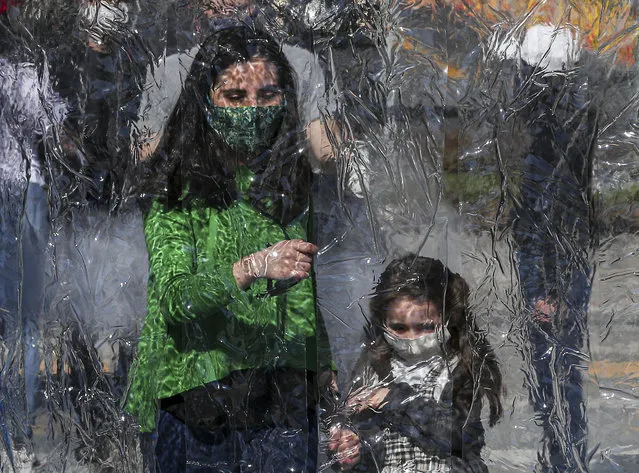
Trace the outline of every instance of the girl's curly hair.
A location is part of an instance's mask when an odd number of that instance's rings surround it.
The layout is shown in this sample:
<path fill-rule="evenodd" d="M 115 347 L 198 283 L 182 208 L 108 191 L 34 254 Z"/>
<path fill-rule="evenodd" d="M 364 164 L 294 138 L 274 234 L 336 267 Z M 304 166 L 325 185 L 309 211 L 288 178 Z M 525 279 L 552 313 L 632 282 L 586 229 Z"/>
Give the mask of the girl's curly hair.
<path fill-rule="evenodd" d="M 501 395 L 502 389 L 502 377 L 496 357 L 487 339 L 485 331 L 479 329 L 469 307 L 470 289 L 465 280 L 458 274 L 451 272 L 440 260 L 409 254 L 391 262 L 382 274 L 370 302 L 371 318 L 365 334 L 365 349 L 359 363 L 369 362 L 380 378 L 385 378 L 390 375 L 390 364 L 392 349 L 384 337 L 385 318 L 390 304 L 400 298 L 406 298 L 428 301 L 436 305 L 442 315 L 442 322 L 452 335 L 443 350 L 449 355 L 459 355 L 461 366 L 472 379 L 480 396 L 487 396 L 490 408 L 490 426 L 494 425 L 502 415 Z"/>

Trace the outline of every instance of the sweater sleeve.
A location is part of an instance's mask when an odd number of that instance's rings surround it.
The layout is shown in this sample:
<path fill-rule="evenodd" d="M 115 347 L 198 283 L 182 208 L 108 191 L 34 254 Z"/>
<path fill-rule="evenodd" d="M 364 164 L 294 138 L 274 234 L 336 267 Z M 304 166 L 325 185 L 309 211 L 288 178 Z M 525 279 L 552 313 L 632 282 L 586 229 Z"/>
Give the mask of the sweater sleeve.
<path fill-rule="evenodd" d="M 191 214 L 187 211 L 175 210 L 165 210 L 161 204 L 155 203 L 145 221 L 145 230 L 150 266 L 150 282 L 156 289 L 160 313 L 168 323 L 177 323 L 206 314 L 223 311 L 235 296 L 242 302 L 243 297 L 233 275 L 232 264 L 214 263 L 203 265 L 198 264 L 198 243 Z"/>
<path fill-rule="evenodd" d="M 456 394 L 454 403 L 437 402 L 431 399 L 426 399 L 406 383 L 393 383 L 381 411 L 375 418 L 384 425 L 411 439 L 413 443 L 423 449 L 431 451 L 434 449 L 443 453 L 464 458 L 478 455 L 484 445 L 484 430 L 480 419 L 481 407 L 480 399 L 473 395 L 472 381 L 468 380 Z"/>

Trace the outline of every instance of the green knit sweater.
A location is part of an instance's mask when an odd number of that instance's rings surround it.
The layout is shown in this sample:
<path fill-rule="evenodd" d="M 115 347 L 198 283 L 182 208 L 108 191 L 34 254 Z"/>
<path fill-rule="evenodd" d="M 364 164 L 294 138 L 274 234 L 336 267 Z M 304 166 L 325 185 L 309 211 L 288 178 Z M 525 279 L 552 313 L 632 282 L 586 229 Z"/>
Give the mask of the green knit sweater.
<path fill-rule="evenodd" d="M 241 258 L 282 240 L 298 238 L 306 239 L 307 212 L 284 228 L 271 218 L 259 212 L 242 193 L 247 191 L 252 178 L 247 168 L 238 171 L 236 184 L 241 195 L 231 207 L 221 210 L 194 201 L 190 208 L 167 209 L 159 201 L 154 204 L 145 221 L 145 232 L 150 263 L 147 316 L 138 348 L 138 360 L 126 406 L 127 410 L 137 416 L 142 431 L 152 431 L 155 427 L 158 401 L 225 377 L 234 371 L 251 368 L 286 367 L 316 371 L 331 368 L 327 337 L 322 325 L 317 325 L 313 282 L 308 278 L 275 295 L 269 295 L 266 291 L 277 283 L 260 278 L 248 289 L 240 290 L 232 273 L 233 264 Z"/>

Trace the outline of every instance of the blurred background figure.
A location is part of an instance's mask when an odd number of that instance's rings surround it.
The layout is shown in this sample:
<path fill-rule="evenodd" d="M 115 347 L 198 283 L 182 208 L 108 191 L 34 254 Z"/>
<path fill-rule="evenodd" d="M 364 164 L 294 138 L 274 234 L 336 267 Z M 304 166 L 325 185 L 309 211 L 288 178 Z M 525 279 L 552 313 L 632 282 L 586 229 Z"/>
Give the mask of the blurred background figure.
<path fill-rule="evenodd" d="M 613 162 L 620 159 L 603 146 L 602 123 L 612 131 L 618 124 L 627 123 L 628 98 L 607 90 L 615 81 L 621 86 L 636 60 L 637 35 L 630 32 L 636 23 L 636 3 L 585 1 L 577 9 L 569 2 L 431 2 L 433 10 L 449 11 L 452 18 L 462 18 L 483 43 L 484 53 L 473 69 L 466 63 L 466 79 L 456 106 L 462 129 L 454 131 L 459 139 L 471 139 L 460 151 L 459 169 L 479 184 L 492 165 L 501 175 L 500 203 L 487 213 L 486 201 L 468 202 L 470 219 L 475 212 L 494 215 L 493 231 L 500 232 L 512 228 L 513 265 L 520 289 L 513 320 L 522 327 L 521 348 L 525 361 L 523 369 L 536 422 L 543 430 L 537 469 L 544 472 L 589 471 L 587 404 L 585 383 L 591 380 L 591 343 L 587 321 L 593 276 L 598 232 L 593 175 L 597 150 Z M 601 100 L 607 95 L 619 100 Z M 451 66 L 460 67 L 458 61 L 451 61 Z"/>
<path fill-rule="evenodd" d="M 54 14 L 66 37 L 59 36 L 49 41 L 48 53 L 55 59 L 51 64 L 56 89 L 68 103 L 70 107 L 63 144 L 69 164 L 76 172 L 66 199 L 70 201 L 77 200 L 80 204 L 103 205 L 112 210 L 118 207 L 126 197 L 128 182 L 135 169 L 131 148 L 131 128 L 137 116 L 147 56 L 135 32 L 140 9 L 137 2 L 84 1 L 62 6 Z"/>
<path fill-rule="evenodd" d="M 0 379 L 2 398 L 4 452 L 9 460 L 11 468 L 37 462 L 32 441 L 38 412 L 44 400 L 41 395 L 42 378 L 41 369 L 44 365 L 44 348 L 42 334 L 46 332 L 46 288 L 52 281 L 52 255 L 49 244 L 51 240 L 48 192 L 50 181 L 45 152 L 57 138 L 60 124 L 66 114 L 66 105 L 51 87 L 47 59 L 30 43 L 31 36 L 23 23 L 24 15 L 22 2 L 5 2 L 0 9 L 0 153 L 2 157 L 0 164 L 0 308 L 2 331 L 2 365 Z"/>
<path fill-rule="evenodd" d="M 124 453 L 135 445 L 138 436 L 123 416 L 121 402 L 136 340 L 145 314 L 147 259 L 140 213 L 131 187 L 136 183 L 136 161 L 131 149 L 131 131 L 137 117 L 148 57 L 147 51 L 137 30 L 144 25 L 142 5 L 139 1 L 83 1 L 63 2 L 52 14 L 51 23 L 57 22 L 61 30 L 59 37 L 47 43 L 56 90 L 65 98 L 69 109 L 61 139 L 62 155 L 56 169 L 56 190 L 60 197 L 55 220 L 56 285 L 52 290 L 50 308 L 60 322 L 58 342 L 62 352 L 58 380 L 59 385 L 66 390 L 66 398 L 58 400 L 68 408 L 68 417 L 60 422 L 62 429 L 71 433 L 73 458 L 83 465 L 101 465 L 102 471 L 121 471 L 134 461 Z"/>
<path fill-rule="evenodd" d="M 44 391 L 48 416 L 40 418 L 33 444 L 39 460 L 57 470 L 68 460 L 57 455 L 61 444 L 81 464 L 100 463 L 119 472 L 130 459 L 123 452 L 136 441 L 136 436 L 127 437 L 127 424 L 123 420 L 120 399 L 125 387 L 132 340 L 136 339 L 143 318 L 147 261 L 140 216 L 127 192 L 135 167 L 130 151 L 131 118 L 136 118 L 142 82 L 136 74 L 145 72 L 145 54 L 134 31 L 140 12 L 139 2 L 70 2 L 59 0 L 23 2 L 23 16 L 18 23 L 26 30 L 26 47 L 35 57 L 38 74 L 50 79 L 50 85 L 66 109 L 59 131 L 44 149 L 45 180 L 49 197 L 46 218 L 51 235 L 46 262 L 51 268 L 48 274 L 41 270 L 40 278 L 47 276 L 44 309 L 40 319 L 46 321 L 44 372 L 46 376 Z M 22 281 L 23 287 L 31 287 L 36 278 Z M 43 100 L 46 111 L 56 102 Z"/>
<path fill-rule="evenodd" d="M 528 140 L 517 167 L 520 173 L 519 191 L 514 204 L 514 239 L 517 245 L 517 261 L 530 347 L 527 369 L 530 396 L 543 430 L 543 451 L 539 453 L 542 471 L 556 473 L 586 471 L 588 467 L 587 419 L 583 385 L 584 374 L 587 370 L 587 316 L 592 276 L 592 254 L 594 246 L 594 217 L 592 213 L 592 176 L 594 149 L 597 137 L 597 113 L 590 92 L 586 57 L 581 55 L 575 31 L 550 25 L 534 25 L 527 30 L 520 47 L 517 100 L 521 125 Z"/>

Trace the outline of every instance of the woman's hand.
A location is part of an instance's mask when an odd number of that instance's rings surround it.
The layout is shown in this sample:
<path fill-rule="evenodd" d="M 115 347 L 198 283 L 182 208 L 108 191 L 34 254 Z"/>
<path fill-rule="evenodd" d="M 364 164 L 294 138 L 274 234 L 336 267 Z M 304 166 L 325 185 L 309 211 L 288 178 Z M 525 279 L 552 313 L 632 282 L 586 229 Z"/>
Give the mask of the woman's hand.
<path fill-rule="evenodd" d="M 358 435 L 350 429 L 339 426 L 330 428 L 330 435 L 328 447 L 330 451 L 334 454 L 336 460 L 339 465 L 341 470 L 347 470 L 352 468 L 360 461 L 360 440 Z"/>
<path fill-rule="evenodd" d="M 318 251 L 318 246 L 300 239 L 281 241 L 272 246 L 243 258 L 234 264 L 233 273 L 240 288 L 247 289 L 256 279 L 263 278 L 278 280 L 294 279 L 298 281 L 309 277 L 313 257 Z"/>

